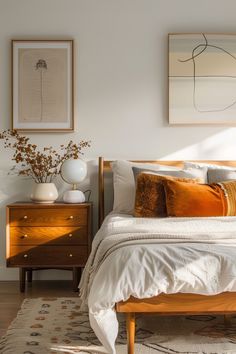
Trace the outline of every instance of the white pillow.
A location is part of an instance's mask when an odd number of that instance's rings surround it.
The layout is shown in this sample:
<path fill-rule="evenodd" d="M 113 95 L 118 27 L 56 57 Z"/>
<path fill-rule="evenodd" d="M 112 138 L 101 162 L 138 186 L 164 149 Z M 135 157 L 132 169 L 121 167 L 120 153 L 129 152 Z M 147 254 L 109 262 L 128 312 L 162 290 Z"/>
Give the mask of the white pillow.
<path fill-rule="evenodd" d="M 199 179 L 199 183 L 207 183 L 207 174 L 208 170 L 206 167 L 199 169 L 193 168 L 184 170 L 172 171 L 165 170 L 164 172 L 163 170 L 157 171 L 151 170 L 134 167 L 132 167 L 134 175 L 136 181 L 139 174 L 141 173 L 145 173 L 157 175 L 162 176 L 170 176 L 178 178 Z"/>
<path fill-rule="evenodd" d="M 163 165 L 143 163 L 134 163 L 129 161 L 123 160 L 119 160 L 112 162 L 113 180 L 114 196 L 113 211 L 123 213 L 132 214 L 134 209 L 135 195 L 135 181 L 133 172 L 132 167 L 148 168 L 157 171 L 163 170 L 168 171 L 178 171 L 179 169 L 175 167 Z"/>
<path fill-rule="evenodd" d="M 185 163 L 184 161 L 184 169 L 189 169 L 196 168 L 200 169 L 206 167 L 209 169 L 218 169 L 231 170 L 235 170 L 235 167 L 231 167 L 227 166 L 219 165 L 205 163 L 191 162 L 186 161 Z"/>
<path fill-rule="evenodd" d="M 229 181 L 236 180 L 236 170 L 222 169 L 209 169 L 208 172 L 208 183 L 219 183 L 225 181 Z"/>

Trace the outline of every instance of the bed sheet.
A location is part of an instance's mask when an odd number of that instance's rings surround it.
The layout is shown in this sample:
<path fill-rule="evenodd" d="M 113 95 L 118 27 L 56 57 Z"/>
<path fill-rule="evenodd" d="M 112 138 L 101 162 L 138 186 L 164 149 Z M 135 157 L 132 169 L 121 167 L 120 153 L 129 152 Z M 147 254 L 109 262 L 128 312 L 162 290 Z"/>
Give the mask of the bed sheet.
<path fill-rule="evenodd" d="M 115 354 L 115 341 L 118 331 L 118 323 L 114 307 L 115 303 L 127 299 L 131 296 L 138 298 L 147 298 L 163 293 L 169 294 L 178 292 L 204 294 L 212 295 L 226 291 L 236 291 L 236 217 L 184 218 L 135 218 L 129 215 L 111 213 L 107 217 L 94 239 L 91 253 L 80 283 L 81 298 L 84 305 L 88 305 L 91 325 L 107 352 Z"/>

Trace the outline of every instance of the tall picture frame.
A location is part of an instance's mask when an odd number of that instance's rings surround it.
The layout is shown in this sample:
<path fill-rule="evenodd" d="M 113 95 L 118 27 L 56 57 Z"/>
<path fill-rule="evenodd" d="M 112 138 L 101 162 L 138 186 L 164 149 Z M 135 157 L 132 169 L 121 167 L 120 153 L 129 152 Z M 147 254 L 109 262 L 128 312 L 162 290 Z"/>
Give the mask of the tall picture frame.
<path fill-rule="evenodd" d="M 12 128 L 21 131 L 43 132 L 47 131 L 51 132 L 70 131 L 74 131 L 74 43 L 72 39 L 64 40 L 18 40 L 12 40 Z"/>
<path fill-rule="evenodd" d="M 236 34 L 190 33 L 173 33 L 169 35 L 169 124 L 207 124 L 236 125 Z"/>

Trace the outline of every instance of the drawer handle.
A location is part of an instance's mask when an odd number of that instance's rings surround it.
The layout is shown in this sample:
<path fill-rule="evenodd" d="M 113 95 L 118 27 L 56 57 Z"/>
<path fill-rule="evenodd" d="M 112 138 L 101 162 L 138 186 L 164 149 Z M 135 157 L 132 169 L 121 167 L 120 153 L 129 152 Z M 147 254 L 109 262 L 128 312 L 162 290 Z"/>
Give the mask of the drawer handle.
<path fill-rule="evenodd" d="M 26 234 L 19 237 L 22 239 L 28 238 L 28 235 Z"/>
<path fill-rule="evenodd" d="M 70 218 L 68 219 L 73 219 L 75 217 L 72 215 L 68 217 Z"/>
<path fill-rule="evenodd" d="M 69 257 L 73 257 L 73 254 L 69 254 Z"/>
<path fill-rule="evenodd" d="M 26 220 L 28 217 L 26 214 L 23 218 Z"/>
<path fill-rule="evenodd" d="M 24 254 L 24 258 L 28 258 L 28 255 L 26 254 Z"/>
<path fill-rule="evenodd" d="M 71 232 L 68 236 L 71 238 L 73 236 Z"/>

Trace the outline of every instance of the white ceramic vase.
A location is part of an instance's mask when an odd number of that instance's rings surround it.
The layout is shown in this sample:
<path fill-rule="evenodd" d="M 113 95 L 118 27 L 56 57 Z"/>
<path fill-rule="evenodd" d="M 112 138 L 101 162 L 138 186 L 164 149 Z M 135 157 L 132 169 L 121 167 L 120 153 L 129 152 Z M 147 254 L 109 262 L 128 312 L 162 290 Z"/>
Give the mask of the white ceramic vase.
<path fill-rule="evenodd" d="M 31 200 L 36 203 L 49 204 L 54 203 L 58 197 L 58 192 L 56 187 L 54 183 L 35 183 L 33 190 L 31 194 Z"/>
<path fill-rule="evenodd" d="M 78 190 L 68 190 L 70 191 L 66 191 L 63 196 L 63 201 L 66 203 L 81 203 L 85 202 L 85 196 L 83 192 Z"/>

